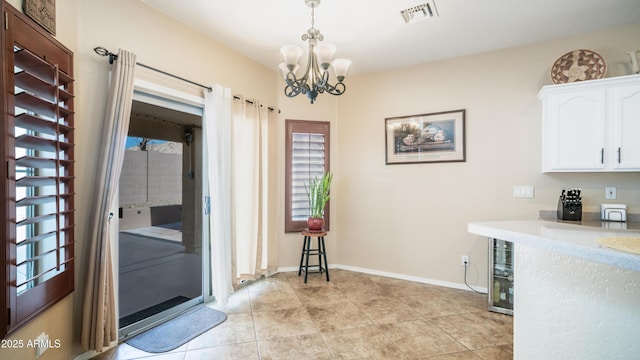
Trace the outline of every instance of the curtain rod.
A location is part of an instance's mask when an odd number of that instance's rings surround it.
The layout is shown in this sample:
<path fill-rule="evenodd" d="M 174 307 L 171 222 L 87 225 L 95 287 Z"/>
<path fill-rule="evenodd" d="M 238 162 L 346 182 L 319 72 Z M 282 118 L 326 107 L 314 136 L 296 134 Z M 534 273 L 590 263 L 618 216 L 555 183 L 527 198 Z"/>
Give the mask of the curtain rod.
<path fill-rule="evenodd" d="M 255 103 L 253 100 L 249 99 L 244 99 L 245 102 L 251 105 L 255 105 Z M 236 100 L 242 100 L 242 97 L 237 95 L 233 95 L 233 99 Z M 268 110 L 272 112 L 275 112 L 276 110 L 275 108 L 271 107 L 267 107 Z M 258 105 L 262 108 L 264 106 L 261 104 Z M 278 113 L 282 112 L 279 109 L 278 108 Z"/>
<path fill-rule="evenodd" d="M 164 71 L 141 63 L 137 62 L 136 61 L 136 65 L 149 69 L 180 80 L 206 89 L 210 92 L 212 91 L 212 88 L 181 77 Z M 119 57 L 115 54 L 103 47 L 95 47 L 94 50 L 98 55 L 105 56 L 109 56 L 109 63 L 112 64 Z M 250 100 L 244 100 L 253 106 L 254 102 Z M 266 108 L 271 111 L 275 111 L 277 109 L 270 107 Z M 241 99 L 237 96 L 234 96 L 235 99 Z M 278 108 L 278 114 L 280 111 Z"/>
<path fill-rule="evenodd" d="M 164 71 L 141 63 L 137 62 L 136 61 L 136 65 L 155 71 L 174 78 L 206 89 L 210 92 L 212 91 L 212 88 L 181 77 Z M 109 63 L 112 64 L 116 59 L 117 61 L 118 56 L 110 51 L 103 47 L 95 47 L 94 50 L 98 55 L 105 56 L 109 56 Z"/>

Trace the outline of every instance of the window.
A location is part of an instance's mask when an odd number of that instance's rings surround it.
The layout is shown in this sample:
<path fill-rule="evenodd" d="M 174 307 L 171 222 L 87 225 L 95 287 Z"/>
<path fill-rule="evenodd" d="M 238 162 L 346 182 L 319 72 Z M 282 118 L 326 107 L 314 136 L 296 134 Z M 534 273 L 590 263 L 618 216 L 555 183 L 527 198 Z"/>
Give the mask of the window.
<path fill-rule="evenodd" d="M 310 213 L 307 195 L 307 187 L 310 181 L 316 177 L 320 178 L 324 173 L 330 171 L 329 162 L 330 144 L 329 140 L 330 128 L 329 122 L 292 120 L 286 120 L 286 147 L 285 212 L 285 232 L 292 232 L 301 231 L 307 227 L 307 220 Z M 325 211 L 325 228 L 329 229 L 329 203 Z"/>
<path fill-rule="evenodd" d="M 2 232 L 5 243 L 0 250 L 3 259 L 2 278 L 6 279 L 3 288 L 0 334 L 4 337 L 71 292 L 74 285 L 74 199 L 73 104 L 72 53 L 54 40 L 19 12 L 3 3 L 6 25 L 3 34 L 2 72 L 3 124 L 0 134 L 6 145 L 0 150 L 5 163 L 2 176 Z"/>

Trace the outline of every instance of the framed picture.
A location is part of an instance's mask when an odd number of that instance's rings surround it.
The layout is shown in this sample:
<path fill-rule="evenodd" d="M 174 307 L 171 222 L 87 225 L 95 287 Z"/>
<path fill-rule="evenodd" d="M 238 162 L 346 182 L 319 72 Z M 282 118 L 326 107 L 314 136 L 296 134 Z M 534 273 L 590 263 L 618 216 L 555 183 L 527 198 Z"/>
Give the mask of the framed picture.
<path fill-rule="evenodd" d="M 465 109 L 435 113 L 387 118 L 385 119 L 386 133 L 385 139 L 386 165 L 397 164 L 430 163 L 437 162 L 466 162 L 465 141 Z"/>
<path fill-rule="evenodd" d="M 47 31 L 53 35 L 56 35 L 56 7 L 55 0 L 23 0 L 23 12 Z"/>

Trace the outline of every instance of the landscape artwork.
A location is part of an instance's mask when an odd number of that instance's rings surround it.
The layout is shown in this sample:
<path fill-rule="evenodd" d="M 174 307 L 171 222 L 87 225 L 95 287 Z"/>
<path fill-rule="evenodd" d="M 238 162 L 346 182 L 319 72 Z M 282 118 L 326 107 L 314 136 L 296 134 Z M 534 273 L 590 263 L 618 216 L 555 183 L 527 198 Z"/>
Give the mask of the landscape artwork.
<path fill-rule="evenodd" d="M 395 164 L 441 162 L 456 162 L 465 161 L 465 136 L 464 132 L 465 110 L 457 110 L 436 113 L 389 118 L 385 118 L 386 126 L 386 164 Z"/>

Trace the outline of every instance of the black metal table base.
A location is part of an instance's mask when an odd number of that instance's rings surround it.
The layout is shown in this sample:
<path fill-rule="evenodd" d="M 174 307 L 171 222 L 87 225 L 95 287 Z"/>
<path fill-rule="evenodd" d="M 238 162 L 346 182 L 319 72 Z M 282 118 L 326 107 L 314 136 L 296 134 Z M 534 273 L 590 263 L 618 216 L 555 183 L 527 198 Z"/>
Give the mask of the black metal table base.
<path fill-rule="evenodd" d="M 330 281 L 324 239 L 325 232 L 314 234 L 312 232 L 302 231 L 304 239 L 298 275 L 299 277 L 304 271 L 304 283 L 307 283 L 307 275 L 310 273 L 326 273 L 326 280 Z M 313 256 L 318 256 L 318 264 L 309 264 L 309 258 Z M 318 247 L 314 249 L 311 248 L 312 237 L 317 237 L 317 243 Z M 315 271 L 309 271 L 310 267 L 312 269 L 318 269 Z"/>

